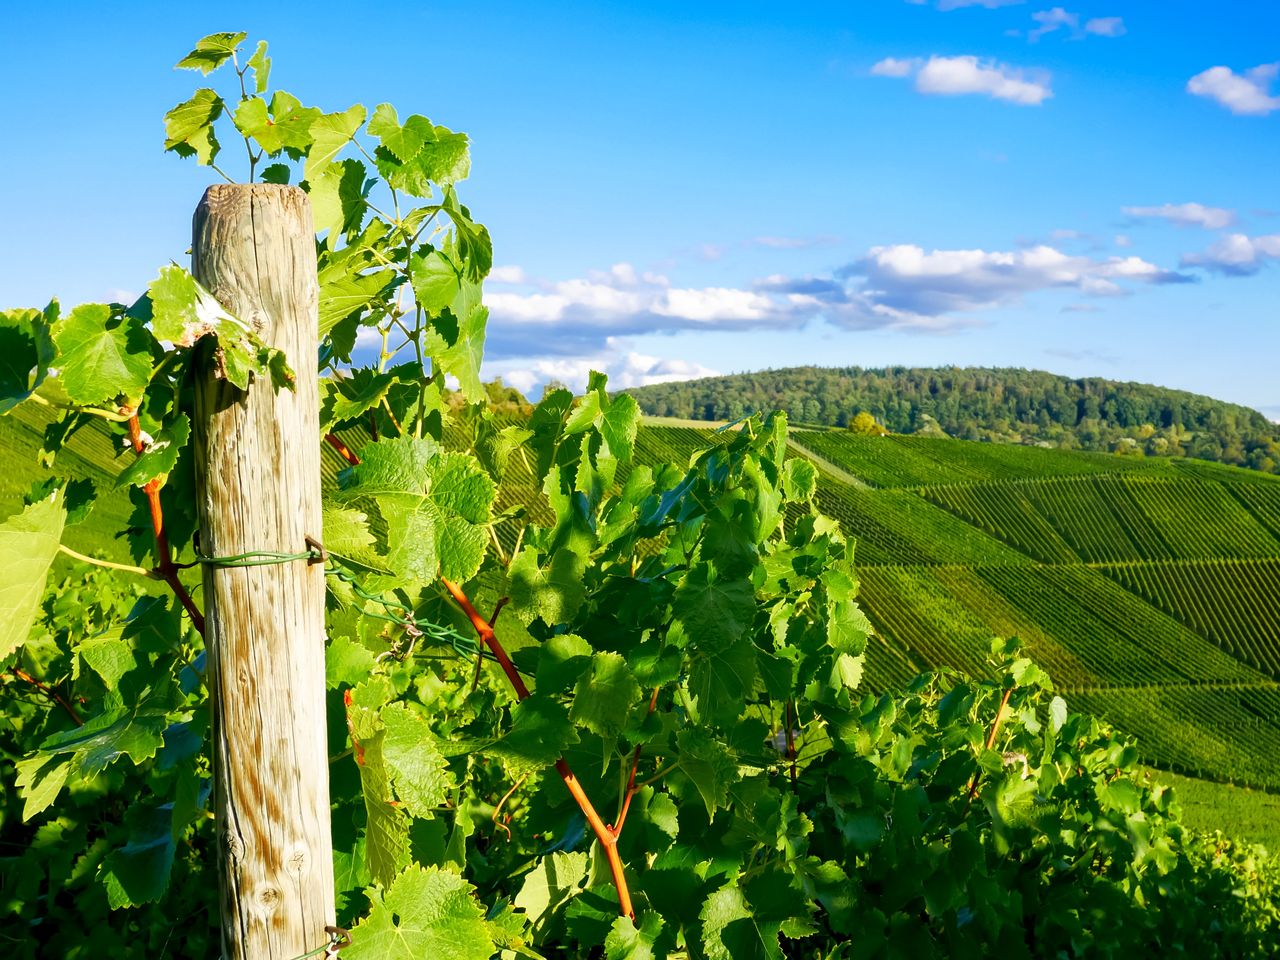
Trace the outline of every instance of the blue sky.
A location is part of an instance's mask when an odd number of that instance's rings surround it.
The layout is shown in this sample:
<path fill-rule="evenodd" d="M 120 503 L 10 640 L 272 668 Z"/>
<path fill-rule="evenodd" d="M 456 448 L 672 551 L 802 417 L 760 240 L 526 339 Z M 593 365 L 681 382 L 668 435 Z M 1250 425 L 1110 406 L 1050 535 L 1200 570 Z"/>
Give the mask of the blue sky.
<path fill-rule="evenodd" d="M 192 211 L 210 171 L 161 152 L 161 115 L 195 88 L 199 76 L 171 68 L 201 34 L 240 28 L 271 43 L 274 83 L 327 110 L 386 100 L 472 136 L 473 174 L 460 192 L 494 236 L 498 269 L 486 289 L 493 316 L 487 369 L 533 391 L 550 376 L 580 384 L 591 366 L 608 370 L 617 384 L 797 364 L 1013 365 L 1159 383 L 1263 408 L 1280 418 L 1280 76 L 1280 4 L 1252 2 L 852 0 L 843 3 L 219 4 L 215 7 L 54 2 L 6 6 L 0 51 L 0 128 L 8 131 L 0 165 L 0 305 L 103 299 L 141 291 L 160 265 L 186 250 Z"/>

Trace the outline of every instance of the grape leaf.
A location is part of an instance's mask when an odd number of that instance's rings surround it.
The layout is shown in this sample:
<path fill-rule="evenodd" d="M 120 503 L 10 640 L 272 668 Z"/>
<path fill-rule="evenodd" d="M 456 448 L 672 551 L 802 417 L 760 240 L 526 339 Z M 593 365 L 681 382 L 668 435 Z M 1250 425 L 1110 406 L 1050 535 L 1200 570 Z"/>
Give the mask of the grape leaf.
<path fill-rule="evenodd" d="M 762 924 L 757 922 L 740 888 L 736 886 L 726 886 L 712 893 L 707 899 L 699 916 L 703 923 L 703 947 L 709 960 L 782 960 L 783 955 L 778 942 L 779 924 Z"/>
<path fill-rule="evenodd" d="M 570 621 L 577 613 L 586 597 L 585 577 L 586 565 L 582 557 L 571 549 L 561 548 L 554 552 L 545 566 L 539 564 L 539 551 L 526 547 L 515 558 L 508 569 L 509 591 L 515 612 L 527 624 L 538 618 L 549 626 Z"/>
<path fill-rule="evenodd" d="M 750 582 L 743 579 L 722 580 L 712 578 L 706 563 L 693 567 L 675 592 L 673 610 L 676 619 L 683 629 L 684 637 L 696 646 L 714 648 L 730 646 L 748 633 L 756 612 L 754 593 Z"/>
<path fill-rule="evenodd" d="M 51 805 L 66 782 L 71 766 L 70 760 L 38 754 L 15 762 L 17 778 L 14 784 L 24 799 L 22 818 L 24 822 L 30 820 Z"/>
<path fill-rule="evenodd" d="M 109 305 L 102 304 L 86 304 L 77 307 L 57 325 L 52 336 L 58 352 L 57 365 L 61 369 L 60 380 L 69 398 L 77 404 L 94 405 L 122 396 L 132 400 L 141 397 L 151 375 L 151 340 L 141 322 L 134 317 L 116 314 Z"/>
<path fill-rule="evenodd" d="M 341 952 L 349 960 L 418 960 L 427 956 L 435 960 L 488 960 L 495 949 L 472 886 L 454 872 L 437 868 L 412 865 L 397 877 L 384 892 L 375 889 L 370 892 L 371 910 L 351 931 L 352 943 Z"/>
<path fill-rule="evenodd" d="M 126 468 L 117 479 L 115 486 L 119 488 L 131 485 L 141 486 L 158 477 L 163 477 L 173 470 L 179 456 L 188 441 L 190 430 L 190 421 L 186 414 L 179 414 L 173 420 L 169 421 L 154 440 L 148 444 L 145 452 Z"/>
<path fill-rule="evenodd" d="M 30 396 L 44 380 L 55 353 L 50 334 L 50 326 L 57 317 L 58 308 L 55 300 L 45 311 L 25 309 L 0 312 L 0 414 L 5 413 Z"/>
<path fill-rule="evenodd" d="M 365 206 L 366 167 L 357 159 L 348 159 L 327 166 L 317 174 L 309 178 L 305 185 L 311 202 L 315 232 L 320 233 L 329 232 L 329 249 L 336 248 L 339 235 L 358 226 L 362 220 Z M 330 289 L 328 310 L 342 309 L 334 301 L 334 291 Z M 263 180 L 268 175 L 264 169 Z M 343 316 L 351 314 L 349 309 Z"/>
<path fill-rule="evenodd" d="M 163 148 L 167 151 L 171 150 L 182 156 L 195 156 L 200 164 L 209 165 L 220 150 L 215 136 L 213 125 L 224 109 L 224 102 L 213 89 L 204 88 L 199 90 L 188 100 L 172 108 L 164 117 L 166 137 Z"/>
<path fill-rule="evenodd" d="M 0 525 L 0 568 L 4 573 L 0 580 L 0 660 L 6 658 L 25 642 L 32 623 L 37 615 L 47 573 L 58 550 L 66 515 L 59 498 L 55 497 L 29 506 Z"/>
<path fill-rule="evenodd" d="M 655 950 L 655 945 L 663 930 L 664 923 L 660 914 L 651 910 L 643 915 L 638 926 L 629 918 L 620 917 L 615 920 L 604 942 L 606 960 L 654 960 L 658 955 Z"/>
<path fill-rule="evenodd" d="M 617 738 L 625 726 L 630 709 L 640 696 L 640 688 L 624 658 L 617 653 L 601 652 L 593 655 L 589 669 L 578 680 L 570 716 L 573 722 L 584 726 L 605 739 Z"/>
<path fill-rule="evenodd" d="M 554 852 L 536 862 L 532 870 L 526 874 L 520 889 L 513 901 L 513 905 L 525 913 L 530 923 L 536 928 L 545 928 L 554 914 L 579 892 L 582 882 L 586 879 L 588 866 L 588 854 L 581 852 Z"/>
<path fill-rule="evenodd" d="M 401 703 L 394 703 L 382 709 L 381 718 L 386 730 L 382 748 L 396 795 L 412 817 L 433 818 L 436 808 L 444 804 L 453 785 L 453 779 L 437 746 L 435 737 L 426 721 Z"/>
<path fill-rule="evenodd" d="M 702 721 L 711 724 L 728 724 L 740 715 L 754 686 L 759 670 L 756 645 L 748 638 L 741 638 L 723 646 L 703 643 L 696 648 L 689 667 L 688 690 L 696 698 L 697 714 Z"/>
<path fill-rule="evenodd" d="M 677 734 L 678 756 L 679 767 L 692 781 L 703 799 L 710 818 L 718 808 L 727 806 L 729 785 L 739 779 L 738 764 L 732 753 L 720 742 L 701 730 L 693 729 L 683 729 Z"/>
<path fill-rule="evenodd" d="M 564 707 L 549 697 L 535 694 L 521 701 L 511 710 L 512 722 L 511 729 L 488 747 L 488 752 L 502 759 L 513 778 L 550 767 L 578 737 Z"/>
<path fill-rule="evenodd" d="M 330 164 L 364 123 L 367 111 L 363 105 L 357 104 L 344 111 L 320 116 L 311 123 L 309 131 L 313 141 L 308 149 L 304 175 L 308 179 Z"/>
<path fill-rule="evenodd" d="M 100 876 L 112 910 L 159 900 L 167 888 L 175 851 L 173 831 L 174 803 L 134 806 L 129 815 L 131 829 L 128 841 L 123 848 L 112 851 L 103 863 Z"/>
<path fill-rule="evenodd" d="M 187 69 L 198 70 L 206 76 L 232 57 L 238 47 L 248 35 L 243 32 L 222 32 L 209 35 L 198 41 L 193 49 L 175 65 L 175 69 Z M 266 44 L 262 44 L 259 49 L 261 53 Z"/>
<path fill-rule="evenodd" d="M 272 60 L 267 55 L 268 45 L 266 41 L 259 41 L 253 54 L 246 63 L 247 70 L 253 71 L 255 91 L 258 95 L 263 93 L 267 90 Z"/>

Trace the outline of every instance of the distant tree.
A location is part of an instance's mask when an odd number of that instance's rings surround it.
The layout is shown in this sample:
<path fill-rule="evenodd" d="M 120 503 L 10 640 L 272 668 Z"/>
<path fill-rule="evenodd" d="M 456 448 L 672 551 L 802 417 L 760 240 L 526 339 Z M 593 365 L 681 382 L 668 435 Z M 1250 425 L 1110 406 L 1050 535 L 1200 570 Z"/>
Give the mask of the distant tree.
<path fill-rule="evenodd" d="M 883 436 L 888 432 L 868 411 L 860 411 L 850 421 L 848 429 L 852 432 L 859 434 L 875 436 Z"/>

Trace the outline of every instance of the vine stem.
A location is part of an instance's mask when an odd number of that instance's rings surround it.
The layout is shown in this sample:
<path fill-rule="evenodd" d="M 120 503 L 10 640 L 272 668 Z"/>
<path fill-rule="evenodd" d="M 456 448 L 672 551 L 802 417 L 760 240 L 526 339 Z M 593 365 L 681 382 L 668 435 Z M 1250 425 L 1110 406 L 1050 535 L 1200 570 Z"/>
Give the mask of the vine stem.
<path fill-rule="evenodd" d="M 25 671 L 17 667 L 12 667 L 12 672 L 17 678 L 33 686 L 48 698 L 58 704 L 71 718 L 79 726 L 83 726 L 84 722 L 74 707 L 67 699 L 44 683 Z"/>
<path fill-rule="evenodd" d="M 59 551 L 79 561 L 101 567 L 135 574 L 158 580 L 159 576 L 156 571 L 136 566 L 117 563 L 88 556 L 72 549 L 63 544 L 59 544 Z"/>
<path fill-rule="evenodd" d="M 623 866 L 617 847 L 618 835 L 602 820 L 566 761 L 561 757 L 555 763 L 556 770 L 582 811 L 606 855 L 619 902 L 620 914 L 634 921 L 635 915 Z M 491 621 L 486 621 L 473 605 L 460 586 L 442 577 L 441 582 L 469 619 L 478 636 L 489 649 L 515 691 L 518 700 L 524 700 L 532 694 L 496 636 L 493 625 L 503 604 L 499 602 Z M 326 441 L 353 466 L 360 464 L 360 458 L 332 434 L 326 434 Z"/>
<path fill-rule="evenodd" d="M 205 624 L 203 615 L 178 577 L 178 568 L 174 563 L 163 520 L 163 513 L 159 495 L 161 478 L 149 480 L 142 488 L 148 502 L 155 542 L 158 565 L 155 573 L 168 584 L 183 606 L 198 632 L 203 636 Z M 135 412 L 129 419 L 130 438 L 135 454 L 140 456 L 145 452 L 138 417 Z"/>
<path fill-rule="evenodd" d="M 1009 687 L 1005 691 L 985 743 L 985 750 L 991 750 L 994 744 L 1006 709 L 1012 694 L 1014 687 Z M 969 787 L 967 800 L 971 802 L 977 791 L 981 771 L 975 773 Z"/>
<path fill-rule="evenodd" d="M 642 750 L 642 745 L 638 743 L 634 750 L 631 767 L 627 784 L 616 822 L 611 829 L 615 839 L 620 835 L 624 825 L 632 798 L 640 788 L 636 786 L 637 772 Z M 651 716 L 656 708 L 660 686 L 655 686 L 652 692 L 646 717 Z"/>
<path fill-rule="evenodd" d="M 602 820 L 565 759 L 561 757 L 555 763 L 556 770 L 582 811 L 606 855 L 618 898 L 620 914 L 634 921 L 635 915 L 621 859 L 617 849 L 617 835 Z M 460 586 L 442 577 L 443 585 L 470 620 L 479 637 L 489 648 L 511 684 L 519 700 L 527 698 L 531 693 L 495 635 L 492 627 L 474 607 Z"/>

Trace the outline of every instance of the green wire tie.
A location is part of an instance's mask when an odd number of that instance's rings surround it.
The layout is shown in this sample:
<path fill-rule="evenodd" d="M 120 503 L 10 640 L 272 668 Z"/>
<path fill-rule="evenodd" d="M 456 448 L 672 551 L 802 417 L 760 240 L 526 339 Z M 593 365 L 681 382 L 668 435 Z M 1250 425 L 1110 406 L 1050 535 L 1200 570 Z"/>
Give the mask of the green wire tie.
<path fill-rule="evenodd" d="M 386 621 L 441 643 L 448 643 L 460 657 L 472 658 L 483 651 L 473 637 L 459 633 L 456 629 L 415 617 L 412 608 L 402 602 L 371 593 L 363 588 L 351 574 L 337 566 L 325 568 L 325 573 L 349 584 L 358 598 L 382 606 L 386 613 L 364 612 L 366 616 Z M 329 556 L 320 542 L 309 536 L 305 540 L 308 549 L 302 552 L 250 551 L 239 554 L 215 557 L 196 554 L 195 563 L 224 568 L 240 568 L 281 564 L 302 560 L 312 563 L 328 561 Z"/>

